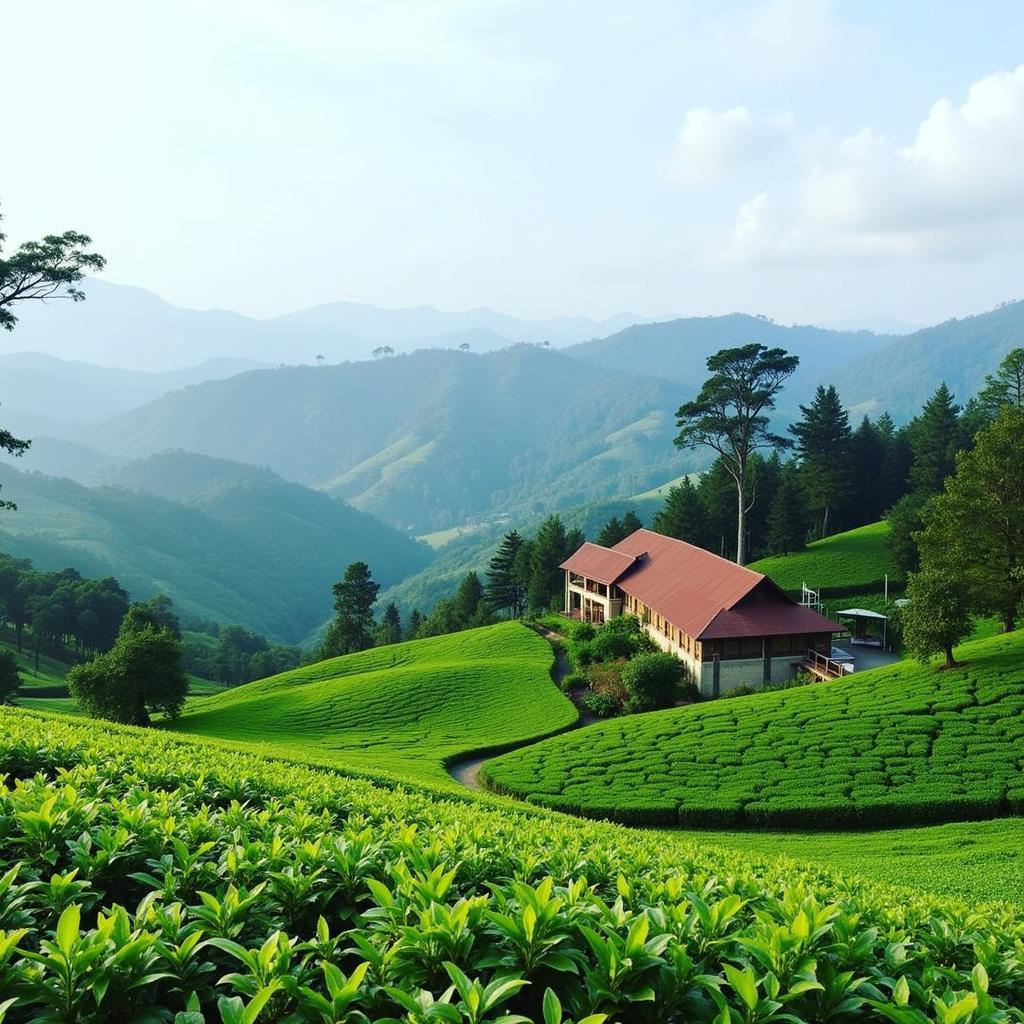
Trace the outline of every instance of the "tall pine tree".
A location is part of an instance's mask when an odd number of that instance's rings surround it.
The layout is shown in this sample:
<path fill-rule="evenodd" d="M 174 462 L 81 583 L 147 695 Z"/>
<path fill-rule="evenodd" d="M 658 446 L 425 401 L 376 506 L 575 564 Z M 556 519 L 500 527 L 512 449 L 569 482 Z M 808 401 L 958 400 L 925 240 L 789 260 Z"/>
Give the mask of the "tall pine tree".
<path fill-rule="evenodd" d="M 627 534 L 624 530 L 623 525 L 617 516 L 613 515 L 607 522 L 598 534 L 595 542 L 599 545 L 605 547 L 612 547 L 624 538 Z"/>
<path fill-rule="evenodd" d="M 392 602 L 385 607 L 377 633 L 377 646 L 383 646 L 399 643 L 402 639 L 401 619 L 397 606 Z"/>
<path fill-rule="evenodd" d="M 797 452 L 805 491 L 810 508 L 820 517 L 819 537 L 828 536 L 835 510 L 843 505 L 850 495 L 851 487 L 850 445 L 851 431 L 848 415 L 834 386 L 818 386 L 810 406 L 800 405 L 801 419 L 789 428 L 797 440 Z"/>
<path fill-rule="evenodd" d="M 708 533 L 706 516 L 695 486 L 689 477 L 684 477 L 680 482 L 669 489 L 662 507 L 654 517 L 652 527 L 656 532 L 703 547 L 708 546 Z"/>
<path fill-rule="evenodd" d="M 767 547 L 774 554 L 788 554 L 803 548 L 806 536 L 806 501 L 801 482 L 801 475 L 794 464 L 788 463 L 783 466 L 777 488 L 769 511 Z"/>
<path fill-rule="evenodd" d="M 945 480 L 953 473 L 955 466 L 955 454 L 965 446 L 959 419 L 960 408 L 955 402 L 951 393 L 944 381 L 923 407 L 922 412 L 910 423 L 909 432 L 912 455 L 910 482 L 913 490 L 924 497 L 941 491 Z"/>
<path fill-rule="evenodd" d="M 563 594 L 563 576 L 559 566 L 576 548 L 569 548 L 572 541 L 567 534 L 561 518 L 555 513 L 545 519 L 532 542 L 530 557 L 530 575 L 527 598 L 530 610 L 536 613 L 542 613 L 551 609 Z"/>
<path fill-rule="evenodd" d="M 333 586 L 335 616 L 318 651 L 318 658 L 322 659 L 357 652 L 373 646 L 375 631 L 373 608 L 379 589 L 379 584 L 374 580 L 366 562 L 358 561 L 347 566 L 343 579 Z"/>
<path fill-rule="evenodd" d="M 523 538 L 515 529 L 505 534 L 489 564 L 486 576 L 485 596 L 491 608 L 496 612 L 503 613 L 510 618 L 517 618 L 522 614 L 525 595 L 525 590 L 517 562 L 524 543 Z"/>

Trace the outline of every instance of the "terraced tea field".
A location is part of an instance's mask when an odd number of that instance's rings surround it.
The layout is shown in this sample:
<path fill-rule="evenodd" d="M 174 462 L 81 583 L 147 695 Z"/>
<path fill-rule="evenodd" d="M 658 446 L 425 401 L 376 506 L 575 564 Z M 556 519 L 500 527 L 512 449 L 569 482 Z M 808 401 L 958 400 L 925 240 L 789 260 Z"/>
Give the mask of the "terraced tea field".
<path fill-rule="evenodd" d="M 473 751 L 500 749 L 567 728 L 577 721 L 576 709 L 551 680 L 552 650 L 547 641 L 517 621 L 435 638 L 404 643 L 325 661 L 190 702 L 174 729 L 301 760 L 387 773 L 406 778 L 449 782 L 443 766 L 451 758 Z"/>
<path fill-rule="evenodd" d="M 573 813 L 635 823 L 729 828 L 738 826 L 791 829 L 869 827 L 990 818 L 1024 811 L 1024 631 L 965 644 L 958 654 L 968 665 L 945 673 L 909 661 L 826 683 L 609 721 L 496 758 L 485 765 L 480 776 L 492 789 Z"/>
<path fill-rule="evenodd" d="M 437 1024 L 501 1024 L 505 1013 L 522 1022 L 643 1021 L 743 1022 L 852 1020 L 1009 1022 L 1024 1004 L 1024 924 L 1013 906 L 962 902 L 866 882 L 820 867 L 710 847 L 707 843 L 575 820 L 493 799 L 460 798 L 416 785 L 396 788 L 218 747 L 192 738 L 0 709 L 0 887 L 0 1013 L 7 1024 L 41 1021 L 433 1021 Z"/>

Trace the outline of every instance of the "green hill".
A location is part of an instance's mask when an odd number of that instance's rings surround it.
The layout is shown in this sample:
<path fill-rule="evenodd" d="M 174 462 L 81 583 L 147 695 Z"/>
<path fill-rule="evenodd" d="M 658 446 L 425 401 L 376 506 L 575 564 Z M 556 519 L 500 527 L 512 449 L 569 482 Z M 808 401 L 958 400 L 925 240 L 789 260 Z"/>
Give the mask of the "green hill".
<path fill-rule="evenodd" d="M 498 1021 L 505 1012 L 549 1024 L 600 1012 L 610 1020 L 765 1021 L 805 1022 L 840 1019 L 1001 1021 L 1024 1003 L 1023 925 L 1016 909 L 1000 904 L 974 905 L 844 877 L 821 868 L 513 807 L 495 800 L 444 799 L 435 791 L 371 783 L 171 736 L 0 709 L 0 771 L 19 780 L 0 791 L 0 875 L 16 929 L 4 952 L 3 985 L 20 1000 L 6 1007 L 10 1021 L 41 1020 L 70 991 L 75 1020 L 171 1019 L 195 992 L 192 1019 L 247 1019 Z"/>
<path fill-rule="evenodd" d="M 292 480 L 324 489 L 402 528 L 425 534 L 496 514 L 534 515 L 613 496 L 641 492 L 692 467 L 672 445 L 679 387 L 668 382 L 609 371 L 537 346 L 522 345 L 483 355 L 434 349 L 377 361 L 256 371 L 180 390 L 96 428 L 87 438 L 97 449 L 124 456 L 141 456 L 173 447 L 268 467 Z"/>
<path fill-rule="evenodd" d="M 859 827 L 984 818 L 1024 813 L 1024 776 L 1021 772 L 1020 747 L 1024 734 L 1024 631 L 965 644 L 958 652 L 966 667 L 943 672 L 908 661 L 825 683 L 609 721 L 499 757 L 485 765 L 481 776 L 490 787 L 565 811 L 620 820 L 684 825 L 800 828 Z"/>
<path fill-rule="evenodd" d="M 174 728 L 279 754 L 413 778 L 447 781 L 444 763 L 465 752 L 501 748 L 567 728 L 577 720 L 576 710 L 551 680 L 552 652 L 548 642 L 518 622 L 514 622 L 375 649 L 319 663 L 233 689 L 220 695 L 191 701 Z"/>
<path fill-rule="evenodd" d="M 428 547 L 340 501 L 248 466 L 228 480 L 216 476 L 224 470 L 195 465 L 202 457 L 173 453 L 119 473 L 122 484 L 164 473 L 166 487 L 186 487 L 204 474 L 211 477 L 207 487 L 185 493 L 181 502 L 123 486 L 88 488 L 67 480 L 24 473 L 0 464 L 0 483 L 5 497 L 18 502 L 19 512 L 4 517 L 0 534 L 0 550 L 30 558 L 41 570 L 73 566 L 86 576 L 116 576 L 136 600 L 167 592 L 183 614 L 224 623 L 239 623 L 281 642 L 299 643 L 331 614 L 331 586 L 353 560 L 366 560 L 381 583 L 389 586 L 425 566 L 433 557 Z"/>
<path fill-rule="evenodd" d="M 803 551 L 764 558 L 751 564 L 750 568 L 767 575 L 785 590 L 798 593 L 804 583 L 828 597 L 865 593 L 872 590 L 882 591 L 887 573 L 891 583 L 896 575 L 886 547 L 889 524 L 883 521 L 828 537 L 810 544 Z"/>

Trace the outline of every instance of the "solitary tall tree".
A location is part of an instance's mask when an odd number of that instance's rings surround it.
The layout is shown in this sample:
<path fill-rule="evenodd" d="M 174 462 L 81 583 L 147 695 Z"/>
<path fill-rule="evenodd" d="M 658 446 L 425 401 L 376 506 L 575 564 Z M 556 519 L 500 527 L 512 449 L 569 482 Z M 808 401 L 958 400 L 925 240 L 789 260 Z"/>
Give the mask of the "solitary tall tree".
<path fill-rule="evenodd" d="M 804 488 L 811 506 L 820 516 L 820 537 L 829 535 L 830 519 L 835 509 L 847 499 L 851 486 L 851 430 L 847 413 L 834 386 L 823 387 L 819 385 L 811 405 L 800 405 L 801 419 L 789 428 L 797 440 L 797 448 Z"/>
<path fill-rule="evenodd" d="M 780 349 L 752 343 L 741 347 L 721 350 L 706 360 L 711 375 L 704 383 L 696 399 L 681 406 L 677 412 L 677 425 L 681 429 L 674 443 L 683 450 L 705 446 L 716 452 L 735 485 L 737 506 L 737 530 L 736 561 L 742 565 L 746 559 L 746 516 L 757 498 L 750 485 L 749 467 L 751 456 L 759 449 L 779 449 L 792 446 L 792 441 L 770 431 L 768 413 L 775 408 L 776 400 L 786 381 L 796 370 L 800 359 Z"/>
<path fill-rule="evenodd" d="M 368 565 L 361 560 L 348 565 L 342 580 L 333 586 L 335 615 L 318 652 L 318 658 L 323 659 L 360 651 L 373 646 L 375 631 L 373 609 L 379 590 L 379 584 L 373 579 Z"/>

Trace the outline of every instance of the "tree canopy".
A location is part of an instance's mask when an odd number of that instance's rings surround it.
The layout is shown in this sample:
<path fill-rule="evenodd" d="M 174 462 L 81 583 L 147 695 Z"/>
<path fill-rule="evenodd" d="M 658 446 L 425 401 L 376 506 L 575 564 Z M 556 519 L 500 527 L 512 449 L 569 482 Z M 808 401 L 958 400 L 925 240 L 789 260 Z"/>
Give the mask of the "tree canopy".
<path fill-rule="evenodd" d="M 375 628 L 373 609 L 380 586 L 373 578 L 368 565 L 362 561 L 355 561 L 348 566 L 342 579 L 333 586 L 335 615 L 317 655 L 321 659 L 357 652 L 374 646 Z"/>

